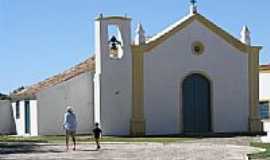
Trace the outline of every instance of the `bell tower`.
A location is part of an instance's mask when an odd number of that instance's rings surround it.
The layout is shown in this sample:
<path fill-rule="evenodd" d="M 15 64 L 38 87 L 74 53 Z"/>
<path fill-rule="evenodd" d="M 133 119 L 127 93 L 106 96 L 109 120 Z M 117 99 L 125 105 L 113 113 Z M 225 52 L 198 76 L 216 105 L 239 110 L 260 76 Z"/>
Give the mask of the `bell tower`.
<path fill-rule="evenodd" d="M 131 19 L 125 16 L 115 16 L 105 17 L 101 14 L 95 21 L 95 38 L 96 70 L 94 82 L 95 84 L 94 90 L 95 96 L 94 102 L 95 118 L 95 122 L 99 122 L 105 135 L 128 135 L 129 133 L 132 104 L 132 67 L 131 44 Z"/>

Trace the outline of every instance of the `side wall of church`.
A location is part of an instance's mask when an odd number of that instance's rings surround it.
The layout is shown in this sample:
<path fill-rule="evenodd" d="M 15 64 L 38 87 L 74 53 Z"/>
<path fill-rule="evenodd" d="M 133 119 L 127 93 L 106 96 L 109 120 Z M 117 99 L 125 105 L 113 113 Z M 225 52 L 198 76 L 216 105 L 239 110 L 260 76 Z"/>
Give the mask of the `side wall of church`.
<path fill-rule="evenodd" d="M 72 105 L 77 117 L 78 123 L 77 133 L 82 134 L 91 132 L 93 126 L 93 72 L 87 72 L 67 81 L 45 90 L 41 92 L 37 95 L 38 103 L 38 131 L 39 135 L 55 135 L 64 134 L 63 127 L 64 114 L 68 105 Z"/>
<path fill-rule="evenodd" d="M 248 54 L 242 53 L 223 40 L 223 39 L 202 25 L 200 22 L 195 21 L 182 30 L 176 33 L 160 45 L 146 53 L 144 59 L 144 106 L 146 125 L 146 134 L 176 134 L 181 133 L 183 128 L 182 119 L 182 83 L 185 77 L 192 73 L 201 73 L 207 77 L 211 83 L 211 108 L 212 128 L 213 132 L 244 132 L 248 131 L 249 102 L 248 87 Z M 196 55 L 192 54 L 191 44 L 196 41 L 200 41 L 204 44 L 205 50 L 202 55 Z"/>

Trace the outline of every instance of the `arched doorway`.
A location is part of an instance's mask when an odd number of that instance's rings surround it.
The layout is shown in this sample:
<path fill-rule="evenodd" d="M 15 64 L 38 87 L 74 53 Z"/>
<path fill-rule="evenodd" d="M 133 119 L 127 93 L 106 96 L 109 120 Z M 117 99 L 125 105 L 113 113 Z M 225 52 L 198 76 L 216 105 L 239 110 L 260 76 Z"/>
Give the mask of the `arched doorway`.
<path fill-rule="evenodd" d="M 182 87 L 183 99 L 182 97 L 183 103 L 183 121 L 184 133 L 207 133 L 211 131 L 211 111 L 210 104 L 211 98 L 210 83 L 208 79 L 204 76 L 198 73 L 187 76 L 183 82 Z"/>

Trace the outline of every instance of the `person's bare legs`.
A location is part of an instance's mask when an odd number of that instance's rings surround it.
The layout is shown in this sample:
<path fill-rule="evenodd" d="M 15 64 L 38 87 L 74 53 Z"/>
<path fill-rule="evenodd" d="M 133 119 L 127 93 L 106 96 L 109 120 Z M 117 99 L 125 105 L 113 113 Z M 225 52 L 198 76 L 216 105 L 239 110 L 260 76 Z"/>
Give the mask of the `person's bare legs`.
<path fill-rule="evenodd" d="M 72 136 L 73 144 L 73 149 L 75 152 L 76 148 L 76 142 L 75 133 L 74 133 L 70 136 Z"/>
<path fill-rule="evenodd" d="M 100 149 L 100 145 L 99 138 L 95 138 L 96 146 L 97 144 L 97 149 Z"/>
<path fill-rule="evenodd" d="M 66 132 L 66 151 L 70 150 L 69 149 L 69 134 L 67 130 Z"/>

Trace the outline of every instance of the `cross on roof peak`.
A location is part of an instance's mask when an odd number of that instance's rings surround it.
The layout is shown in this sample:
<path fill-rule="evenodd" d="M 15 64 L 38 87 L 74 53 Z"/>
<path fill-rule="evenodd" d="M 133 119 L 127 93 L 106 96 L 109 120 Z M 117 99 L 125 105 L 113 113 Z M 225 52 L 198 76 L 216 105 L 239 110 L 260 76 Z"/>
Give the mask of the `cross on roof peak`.
<path fill-rule="evenodd" d="M 192 5 L 196 5 L 197 1 L 195 0 L 190 0 L 190 2 Z"/>
<path fill-rule="evenodd" d="M 191 5 L 190 8 L 190 14 L 196 14 L 197 12 L 197 7 L 196 3 L 197 5 L 197 0 L 190 0 Z"/>

